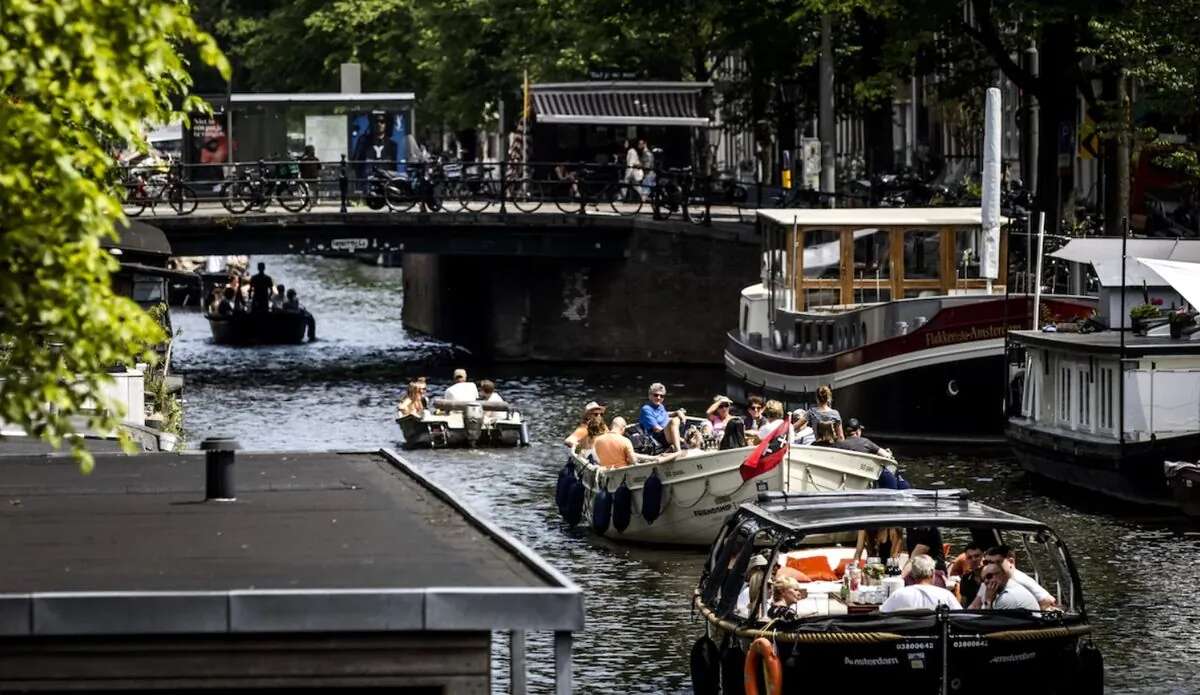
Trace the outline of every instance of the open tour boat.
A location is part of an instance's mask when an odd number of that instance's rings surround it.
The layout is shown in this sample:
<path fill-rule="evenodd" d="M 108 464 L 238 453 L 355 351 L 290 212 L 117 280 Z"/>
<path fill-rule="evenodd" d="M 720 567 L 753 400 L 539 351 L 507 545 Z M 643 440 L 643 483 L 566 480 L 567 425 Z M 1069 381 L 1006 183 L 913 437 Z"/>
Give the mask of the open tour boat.
<path fill-rule="evenodd" d="M 524 446 L 529 444 L 528 428 L 519 411 L 511 404 L 500 401 L 458 401 L 443 399 L 437 399 L 432 402 L 433 409 L 427 409 L 418 415 L 397 416 L 396 420 L 404 437 L 404 449 L 490 446 L 509 447 Z"/>

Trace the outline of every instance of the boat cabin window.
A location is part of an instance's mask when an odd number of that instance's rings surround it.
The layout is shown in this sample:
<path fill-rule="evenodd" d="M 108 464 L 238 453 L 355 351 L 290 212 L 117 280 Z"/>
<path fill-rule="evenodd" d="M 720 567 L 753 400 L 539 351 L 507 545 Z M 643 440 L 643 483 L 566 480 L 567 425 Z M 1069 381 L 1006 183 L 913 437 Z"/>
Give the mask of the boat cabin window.
<path fill-rule="evenodd" d="M 939 278 L 940 268 L 940 244 L 942 235 L 941 231 L 917 230 L 909 230 L 904 233 L 904 277 L 914 279 L 926 279 L 935 280 Z"/>

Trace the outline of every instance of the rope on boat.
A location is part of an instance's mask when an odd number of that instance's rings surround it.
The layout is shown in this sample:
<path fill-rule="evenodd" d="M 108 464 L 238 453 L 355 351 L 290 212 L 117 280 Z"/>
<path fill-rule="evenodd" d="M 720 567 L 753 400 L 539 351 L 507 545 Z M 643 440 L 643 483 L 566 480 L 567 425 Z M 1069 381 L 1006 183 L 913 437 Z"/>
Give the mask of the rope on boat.
<path fill-rule="evenodd" d="M 677 506 L 683 509 L 691 509 L 698 505 L 709 493 L 709 479 L 707 476 L 704 480 L 704 487 L 701 493 L 692 504 L 684 504 L 676 502 Z M 669 500 L 674 500 L 676 496 L 673 492 L 674 485 L 669 486 L 664 486 L 673 491 L 672 492 Z M 664 501 L 663 506 L 665 507 L 668 501 Z"/>
<path fill-rule="evenodd" d="M 986 639 L 1006 641 L 1026 641 L 1072 637 L 1091 633 L 1093 631 L 1090 625 L 1069 626 L 1002 631 L 983 635 Z"/>

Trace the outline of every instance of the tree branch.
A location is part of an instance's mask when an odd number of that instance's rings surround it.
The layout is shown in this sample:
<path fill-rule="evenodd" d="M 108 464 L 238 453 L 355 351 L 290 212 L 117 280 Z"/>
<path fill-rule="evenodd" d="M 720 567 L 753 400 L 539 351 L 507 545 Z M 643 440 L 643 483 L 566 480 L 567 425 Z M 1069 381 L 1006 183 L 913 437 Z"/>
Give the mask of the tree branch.
<path fill-rule="evenodd" d="M 961 29 L 976 40 L 991 56 L 1006 77 L 1022 90 L 1033 94 L 1039 98 L 1043 98 L 1041 82 L 1012 59 L 1007 48 L 1001 40 L 999 30 L 992 19 L 989 0 L 970 0 L 977 27 L 964 21 L 960 23 Z"/>

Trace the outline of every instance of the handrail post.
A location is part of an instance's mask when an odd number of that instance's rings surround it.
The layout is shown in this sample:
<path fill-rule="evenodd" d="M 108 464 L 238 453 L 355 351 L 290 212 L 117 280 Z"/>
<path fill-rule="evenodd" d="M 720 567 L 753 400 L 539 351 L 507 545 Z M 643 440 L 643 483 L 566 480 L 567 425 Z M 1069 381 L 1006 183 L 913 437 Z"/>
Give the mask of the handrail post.
<path fill-rule="evenodd" d="M 347 213 L 347 204 L 349 185 L 347 160 L 345 154 L 342 154 L 340 163 L 339 172 L 340 206 L 340 213 L 344 214 Z"/>
<path fill-rule="evenodd" d="M 578 214 L 582 215 L 586 215 L 586 205 L 587 201 L 585 192 L 585 188 L 583 185 L 583 180 L 578 173 L 575 177 L 574 184 L 576 188 L 580 204 Z M 576 170 L 582 171 L 583 167 L 579 165 Z"/>
<path fill-rule="evenodd" d="M 499 179 L 498 183 L 499 187 L 500 205 L 499 214 L 506 214 L 507 190 L 508 183 L 507 166 L 507 154 L 499 163 Z"/>

